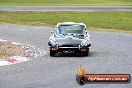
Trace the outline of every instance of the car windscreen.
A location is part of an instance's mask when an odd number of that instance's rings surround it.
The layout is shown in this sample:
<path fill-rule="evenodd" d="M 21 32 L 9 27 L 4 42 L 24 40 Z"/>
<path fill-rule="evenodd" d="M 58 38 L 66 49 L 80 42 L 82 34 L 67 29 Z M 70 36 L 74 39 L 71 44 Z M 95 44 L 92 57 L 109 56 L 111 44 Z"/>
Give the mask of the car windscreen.
<path fill-rule="evenodd" d="M 66 34 L 70 33 L 83 34 L 85 29 L 86 28 L 82 25 L 60 25 L 59 28 L 59 34 Z"/>

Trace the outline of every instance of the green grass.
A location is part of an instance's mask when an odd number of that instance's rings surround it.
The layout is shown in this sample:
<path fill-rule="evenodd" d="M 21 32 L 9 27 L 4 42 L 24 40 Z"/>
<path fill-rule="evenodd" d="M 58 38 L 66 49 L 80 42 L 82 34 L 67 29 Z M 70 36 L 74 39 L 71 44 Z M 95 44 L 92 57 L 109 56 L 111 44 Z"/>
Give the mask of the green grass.
<path fill-rule="evenodd" d="M 4 51 L 0 51 L 0 57 L 4 56 L 9 55 Z M 0 59 L 1 59 L 2 58 L 0 58 Z"/>
<path fill-rule="evenodd" d="M 100 28 L 108 30 L 112 29 L 128 31 L 132 31 L 132 12 L 5 12 L 1 11 L 0 14 L 0 22 L 4 22 L 8 23 L 17 24 L 32 25 L 37 26 L 35 25 L 42 26 L 46 25 L 54 27 L 57 23 L 62 22 L 70 21 L 81 22 L 85 23 L 87 26 L 91 28 L 91 27 L 96 28 Z"/>
<path fill-rule="evenodd" d="M 43 5 L 41 6 L 45 5 L 43 6 L 48 5 L 132 5 L 132 0 L 0 0 L 0 5 L 33 5 L 37 6 L 36 5 L 40 6 Z"/>
<path fill-rule="evenodd" d="M 4 41 L 0 41 L 0 59 L 6 59 L 11 56 L 23 56 L 24 54 L 24 48 L 23 50 L 22 46 L 15 45 L 8 42 L 4 42 L 6 41 L 2 42 Z"/>

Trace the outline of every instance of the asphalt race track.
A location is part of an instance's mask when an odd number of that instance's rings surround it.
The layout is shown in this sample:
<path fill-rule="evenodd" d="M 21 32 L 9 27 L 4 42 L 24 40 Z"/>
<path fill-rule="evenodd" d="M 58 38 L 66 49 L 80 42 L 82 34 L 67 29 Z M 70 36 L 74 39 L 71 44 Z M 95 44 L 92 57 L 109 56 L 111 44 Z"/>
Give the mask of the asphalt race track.
<path fill-rule="evenodd" d="M 102 12 L 109 11 L 132 11 L 132 6 L 0 6 L 0 11 L 73 11 L 88 12 L 95 12 L 93 11 L 98 12 L 104 11 Z"/>
<path fill-rule="evenodd" d="M 46 51 L 46 55 L 36 58 L 29 60 L 31 61 L 5 66 L 1 66 L 0 69 L 0 88 L 81 88 L 131 88 L 132 86 L 132 82 L 129 84 L 87 84 L 83 86 L 81 86 L 77 84 L 75 79 L 76 73 L 76 68 L 81 64 L 83 65 L 87 72 L 88 73 L 93 74 L 91 73 L 98 74 L 104 74 L 102 73 L 109 74 L 107 73 L 119 74 L 123 73 L 124 74 L 128 74 L 132 75 L 132 34 L 105 32 L 94 32 L 90 31 L 89 33 L 91 34 L 92 46 L 88 57 L 82 57 L 79 55 L 68 54 L 64 55 L 65 54 L 60 54 L 56 57 L 50 57 L 49 54 L 47 42 L 50 35 L 50 31 L 54 28 L 46 27 L 41 27 L 23 26 L 4 24 L 0 24 L 0 38 L 13 41 L 17 41 L 23 43 L 33 45 L 43 49 Z"/>

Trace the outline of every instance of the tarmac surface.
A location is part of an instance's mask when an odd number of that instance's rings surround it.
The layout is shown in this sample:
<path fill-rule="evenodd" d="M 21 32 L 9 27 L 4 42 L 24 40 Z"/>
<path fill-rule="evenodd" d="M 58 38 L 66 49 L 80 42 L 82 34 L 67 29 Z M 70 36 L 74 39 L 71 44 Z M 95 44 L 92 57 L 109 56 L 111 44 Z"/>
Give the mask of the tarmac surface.
<path fill-rule="evenodd" d="M 50 12 L 55 11 L 73 11 L 88 12 L 101 12 L 116 11 L 132 11 L 132 6 L 0 6 L 0 11 L 46 11 Z"/>
<path fill-rule="evenodd" d="M 110 74 L 108 73 L 117 74 L 128 74 L 132 75 L 132 35 L 130 34 L 121 33 L 105 32 L 97 32 L 89 31 L 89 32 L 91 36 L 92 45 L 90 49 L 90 52 L 88 57 L 84 57 L 77 54 L 78 55 L 68 54 L 59 54 L 58 56 L 54 57 L 50 57 L 49 54 L 48 44 L 47 43 L 50 36 L 50 31 L 54 28 L 48 27 L 38 27 L 28 26 L 18 25 L 0 24 L 0 38 L 3 39 L 19 42 L 26 44 L 33 45 L 40 48 L 45 50 L 46 54 L 43 56 L 32 59 L 30 61 L 6 66 L 1 66 L 0 69 L 0 88 L 81 88 L 131 88 L 132 86 L 132 82 L 129 84 L 87 84 L 83 86 L 78 85 L 75 80 L 76 76 L 76 70 L 79 65 L 82 64 L 88 74 Z"/>

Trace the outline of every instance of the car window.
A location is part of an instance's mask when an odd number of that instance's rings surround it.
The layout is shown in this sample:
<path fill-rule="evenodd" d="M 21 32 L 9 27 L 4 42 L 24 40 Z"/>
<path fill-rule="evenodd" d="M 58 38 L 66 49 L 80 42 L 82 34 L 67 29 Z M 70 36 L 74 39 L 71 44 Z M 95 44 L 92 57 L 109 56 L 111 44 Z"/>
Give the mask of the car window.
<path fill-rule="evenodd" d="M 61 34 L 74 33 L 80 34 L 84 33 L 85 27 L 82 25 L 60 25 L 59 28 L 59 34 Z"/>

